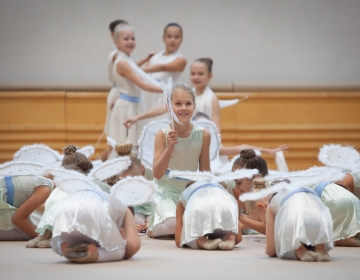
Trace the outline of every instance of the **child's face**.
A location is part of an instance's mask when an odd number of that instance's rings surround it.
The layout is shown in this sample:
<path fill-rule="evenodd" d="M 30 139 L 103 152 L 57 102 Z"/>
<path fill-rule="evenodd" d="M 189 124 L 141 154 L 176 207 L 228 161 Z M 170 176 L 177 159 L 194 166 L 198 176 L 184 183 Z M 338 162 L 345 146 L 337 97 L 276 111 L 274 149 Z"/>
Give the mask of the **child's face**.
<path fill-rule="evenodd" d="M 190 77 L 191 81 L 195 88 L 202 88 L 206 87 L 212 77 L 212 73 L 210 73 L 209 74 L 207 65 L 204 62 L 196 61 L 191 65 L 190 72 Z"/>
<path fill-rule="evenodd" d="M 239 195 L 241 195 L 250 191 L 252 187 L 252 179 L 247 178 L 244 178 L 235 180 L 234 179 L 235 183 L 235 187 L 233 190 L 235 196 L 235 191 L 238 198 Z"/>
<path fill-rule="evenodd" d="M 181 122 L 185 123 L 189 121 L 192 117 L 195 109 L 195 105 L 193 97 L 191 94 L 183 90 L 183 89 L 179 88 L 175 89 L 171 96 L 171 105 L 173 110 L 175 114 Z"/>
<path fill-rule="evenodd" d="M 115 43 L 118 49 L 127 54 L 130 54 L 135 48 L 136 43 L 135 39 L 135 35 L 133 30 L 124 28 L 126 29 L 121 30 Z"/>
<path fill-rule="evenodd" d="M 171 53 L 177 50 L 180 46 L 182 42 L 182 36 L 180 28 L 176 26 L 168 26 L 170 27 L 166 28 L 166 31 L 163 37 L 163 40 L 166 46 L 167 51 L 171 52 Z"/>

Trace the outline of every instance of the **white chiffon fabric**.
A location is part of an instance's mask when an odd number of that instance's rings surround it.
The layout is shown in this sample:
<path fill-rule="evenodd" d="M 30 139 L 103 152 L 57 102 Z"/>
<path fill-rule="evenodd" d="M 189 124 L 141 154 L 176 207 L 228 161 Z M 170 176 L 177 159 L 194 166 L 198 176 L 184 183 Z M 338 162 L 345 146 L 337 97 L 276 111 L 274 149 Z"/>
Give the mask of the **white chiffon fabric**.
<path fill-rule="evenodd" d="M 109 200 L 105 199 L 104 197 L 93 191 L 79 191 L 63 200 L 58 206 L 55 212 L 52 242 L 52 248 L 57 254 L 62 255 L 60 246 L 63 242 L 67 242 L 71 245 L 75 245 L 81 242 L 89 242 L 101 247 L 108 251 L 117 250 L 125 246 L 125 242 L 119 231 L 122 226 L 127 209 L 125 205 L 113 197 L 109 197 Z M 121 204 L 123 209 L 119 210 Z M 112 206 L 116 204 L 116 208 Z M 83 236 L 87 237 L 82 239 Z"/>
<path fill-rule="evenodd" d="M 207 86 L 202 94 L 195 94 L 195 99 L 196 107 L 194 113 L 194 115 L 199 112 L 205 113 L 211 120 L 212 118 L 212 101 L 214 94 L 214 93 L 209 86 Z"/>
<path fill-rule="evenodd" d="M 229 194 L 221 185 L 212 183 L 212 184 L 218 186 L 206 186 L 209 182 L 197 182 L 185 189 L 181 196 L 179 201 L 183 204 L 185 211 L 183 215 L 183 225 L 180 245 L 182 246 L 205 235 L 214 233 L 217 228 L 224 232 L 228 231 L 237 234 L 238 232 L 238 206 L 234 197 Z M 194 191 L 194 190 L 202 186 L 206 187 Z"/>
<path fill-rule="evenodd" d="M 106 119 L 104 128 L 104 132 L 107 136 L 109 134 L 110 118 L 112 110 L 110 110 L 110 105 L 118 98 L 119 94 L 118 88 L 116 87 L 115 80 L 113 74 L 113 67 L 114 63 L 113 60 L 114 56 L 118 53 L 117 49 L 111 51 L 108 57 L 108 77 L 109 81 L 114 85 L 111 88 L 107 97 L 107 102 Z"/>
<path fill-rule="evenodd" d="M 159 94 L 151 94 L 145 91 L 141 91 L 140 112 L 145 112 L 149 110 L 160 106 L 164 106 L 166 103 L 164 96 Z M 176 51 L 168 55 L 164 55 L 165 50 L 159 52 L 152 56 L 148 65 L 165 64 L 169 63 L 182 56 L 179 50 Z M 164 81 L 166 84 L 170 76 L 175 84 L 179 78 L 182 72 L 166 72 L 162 71 L 160 72 L 149 73 L 150 77 L 158 81 Z M 140 121 L 139 125 L 143 126 L 150 122 L 150 121 L 162 119 L 169 114 L 167 113 L 163 114 L 163 115 L 152 118 L 147 119 L 143 121 Z"/>
<path fill-rule="evenodd" d="M 281 258 L 290 258 L 295 259 L 294 251 L 303 243 L 309 245 L 325 244 L 328 251 L 333 247 L 333 230 L 331 214 L 329 210 L 315 194 L 303 192 L 299 192 L 294 194 L 281 205 L 284 198 L 292 189 L 287 189 L 279 192 L 273 197 L 269 206 L 275 214 L 274 234 L 274 238 L 277 256 Z"/>

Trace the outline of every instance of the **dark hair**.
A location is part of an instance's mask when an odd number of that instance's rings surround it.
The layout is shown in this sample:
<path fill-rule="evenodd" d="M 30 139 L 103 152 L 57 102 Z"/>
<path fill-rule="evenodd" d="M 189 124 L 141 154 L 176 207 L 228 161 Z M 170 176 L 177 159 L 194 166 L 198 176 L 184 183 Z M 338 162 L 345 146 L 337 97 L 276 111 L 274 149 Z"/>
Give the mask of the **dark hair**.
<path fill-rule="evenodd" d="M 109 28 L 111 32 L 114 32 L 117 25 L 121 24 L 125 24 L 128 25 L 128 22 L 124 20 L 114 20 L 116 21 L 112 21 L 109 25 Z"/>
<path fill-rule="evenodd" d="M 181 36 L 183 35 L 183 31 L 182 28 L 178 23 L 174 22 L 171 22 L 167 24 L 164 29 L 164 36 L 166 33 L 166 31 L 168 27 L 178 27 L 180 29 L 181 35 Z"/>
<path fill-rule="evenodd" d="M 207 66 L 208 72 L 211 73 L 212 73 L 213 60 L 210 58 L 199 58 L 194 61 L 195 62 L 201 62 L 206 64 Z"/>
<path fill-rule="evenodd" d="M 269 174 L 268 173 L 268 169 L 266 161 L 261 157 L 260 156 L 256 156 L 255 151 L 252 149 L 245 149 L 240 152 L 240 157 L 236 159 L 234 163 L 233 162 L 233 167 L 238 167 L 248 169 L 258 169 L 261 176 L 264 177 Z"/>

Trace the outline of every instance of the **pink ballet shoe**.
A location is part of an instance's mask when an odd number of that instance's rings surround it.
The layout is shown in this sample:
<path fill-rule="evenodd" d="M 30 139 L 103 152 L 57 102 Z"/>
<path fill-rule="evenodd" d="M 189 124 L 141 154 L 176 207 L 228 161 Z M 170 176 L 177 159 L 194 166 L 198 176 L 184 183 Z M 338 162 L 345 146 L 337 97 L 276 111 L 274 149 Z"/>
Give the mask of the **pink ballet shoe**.
<path fill-rule="evenodd" d="M 208 250 L 212 250 L 217 249 L 219 245 L 222 241 L 222 240 L 218 238 L 218 239 L 213 240 L 209 240 L 205 241 L 202 245 L 203 249 Z"/>
<path fill-rule="evenodd" d="M 229 240 L 225 240 L 227 241 L 221 241 L 219 244 L 219 248 L 222 250 L 231 250 L 233 249 L 235 245 L 235 241 Z"/>

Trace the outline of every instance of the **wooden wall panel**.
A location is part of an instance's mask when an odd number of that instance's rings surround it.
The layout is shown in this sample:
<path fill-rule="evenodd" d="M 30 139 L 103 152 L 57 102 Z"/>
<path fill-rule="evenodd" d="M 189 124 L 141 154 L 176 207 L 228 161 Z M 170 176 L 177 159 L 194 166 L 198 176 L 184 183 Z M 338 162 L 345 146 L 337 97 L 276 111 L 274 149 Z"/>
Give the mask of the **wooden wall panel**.
<path fill-rule="evenodd" d="M 273 148 L 285 143 L 291 147 L 285 156 L 290 169 L 295 170 L 305 169 L 318 164 L 317 155 L 320 147 L 327 143 L 336 143 L 360 147 L 360 91 L 334 91 L 330 92 L 322 91 L 305 92 L 295 91 L 284 91 L 282 92 L 217 93 L 219 99 L 227 99 L 240 98 L 249 94 L 249 98 L 233 106 L 221 110 L 222 141 L 225 146 L 232 145 L 248 144 Z M 0 162 L 10 160 L 15 152 L 25 144 L 44 143 L 59 151 L 66 145 L 71 143 L 80 147 L 86 145 L 95 145 L 101 135 L 105 121 L 107 92 L 31 91 L 27 92 L 13 91 L 0 91 Z M 106 146 L 106 140 L 104 134 L 92 158 L 97 158 L 99 154 Z M 269 164 L 270 168 L 275 169 L 274 157 L 270 155 L 263 155 Z"/>

